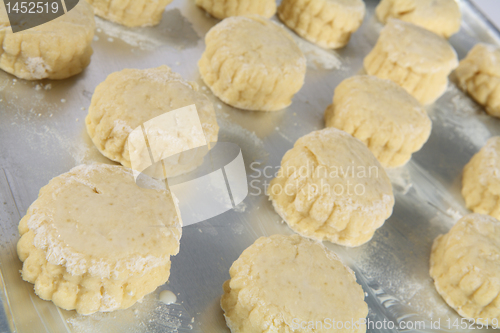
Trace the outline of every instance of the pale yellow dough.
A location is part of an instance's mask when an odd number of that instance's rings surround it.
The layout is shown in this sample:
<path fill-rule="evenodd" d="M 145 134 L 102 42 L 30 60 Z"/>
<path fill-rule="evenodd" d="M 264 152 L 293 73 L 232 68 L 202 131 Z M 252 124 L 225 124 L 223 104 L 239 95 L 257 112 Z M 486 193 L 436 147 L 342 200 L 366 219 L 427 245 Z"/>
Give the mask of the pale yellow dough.
<path fill-rule="evenodd" d="M 328 107 L 325 112 L 325 122 L 327 127 L 335 127 L 347 132 L 360 140 L 367 146 L 384 167 L 395 167 L 403 165 L 411 158 L 411 154 L 419 150 L 427 140 L 430 134 L 432 124 L 425 110 L 418 101 L 397 84 L 389 80 L 381 79 L 374 76 L 355 76 L 342 81 L 337 87 L 334 93 L 333 104 Z"/>
<path fill-rule="evenodd" d="M 324 48 L 339 48 L 345 46 L 348 42 L 352 33 L 356 31 L 361 25 L 365 14 L 365 3 L 361 0 L 283 0 L 278 9 L 278 16 L 289 28 L 293 30 L 302 37 Z"/>
<path fill-rule="evenodd" d="M 460 63 L 455 73 L 460 88 L 469 93 L 477 102 L 485 107 L 487 113 L 496 117 L 500 117 L 500 48 L 496 46 L 483 44 L 476 44 L 464 59 Z"/>
<path fill-rule="evenodd" d="M 443 37 L 448 38 L 455 33 L 459 31 L 461 23 L 461 15 L 460 8 L 456 0 L 382 0 L 376 8 L 376 13 L 377 17 L 382 23 L 386 23 L 389 18 L 395 18 L 418 25 Z"/>
<path fill-rule="evenodd" d="M 53 179 L 41 189 L 39 195 L 19 224 L 20 239 L 17 245 L 18 256 L 23 262 L 22 279 L 34 284 L 36 295 L 45 300 L 52 300 L 57 306 L 69 310 L 75 309 L 82 314 L 89 314 L 99 311 L 106 312 L 129 307 L 167 281 L 170 273 L 170 256 L 178 254 L 181 234 L 181 221 L 177 214 L 176 203 L 170 194 L 161 188 L 161 183 L 150 189 L 141 188 L 136 185 L 130 169 L 102 164 L 79 166 Z"/>
<path fill-rule="evenodd" d="M 271 18 L 276 12 L 276 0 L 196 0 L 196 5 L 197 5 L 205 10 L 213 16 L 219 19 L 223 19 L 232 16 L 239 16 L 252 14 L 259 15 L 266 18 Z"/>
<path fill-rule="evenodd" d="M 434 281 L 435 287 L 444 300 L 463 317 L 473 319 L 478 323 L 485 325 L 493 325 L 492 320 L 500 321 L 500 222 L 494 218 L 486 215 L 470 214 L 459 220 L 447 234 L 437 237 L 433 245 L 430 260 L 430 274 Z"/>
<path fill-rule="evenodd" d="M 370 240 L 375 232 L 392 213 L 394 202 L 392 187 L 384 169 L 375 157 L 363 143 L 349 134 L 335 128 L 328 128 L 313 132 L 297 140 L 293 148 L 284 155 L 277 177 L 272 180 L 268 188 L 268 194 L 276 211 L 294 231 L 306 237 L 318 240 L 326 240 L 346 246 L 358 246 Z"/>
<path fill-rule="evenodd" d="M 103 18 L 129 27 L 148 26 L 157 25 L 161 20 L 165 7 L 174 0 L 86 0 L 94 9 L 95 14 Z"/>
<path fill-rule="evenodd" d="M 294 95 L 303 86 L 306 70 L 306 58 L 288 33 L 281 27 L 271 21 L 258 16 L 240 16 L 227 18 L 212 28 L 205 37 L 206 49 L 198 64 L 202 78 L 216 96 L 229 105 L 246 110 L 273 111 L 282 109 L 291 104 L 291 100 Z"/>
<path fill-rule="evenodd" d="M 29 80 L 52 79 L 64 79 L 80 73 L 89 64 L 92 53 L 91 43 L 93 39 L 95 26 L 94 15 L 90 6 L 84 1 L 80 1 L 78 5 L 66 14 L 59 17 L 49 22 L 21 32 L 13 33 L 3 3 L 0 4 L 0 69 L 5 71 L 19 78 Z"/>
<path fill-rule="evenodd" d="M 296 332 L 309 333 L 341 332 L 346 333 L 366 333 L 366 325 L 362 323 L 368 313 L 368 307 L 364 300 L 364 292 L 356 280 L 354 272 L 343 264 L 337 256 L 321 244 L 303 238 L 297 235 L 289 236 L 276 235 L 269 237 L 261 237 L 252 245 L 246 249 L 230 268 L 231 279 L 223 284 L 224 294 L 221 299 L 221 306 L 225 313 L 226 322 L 232 333 Z M 338 329 L 334 326 L 327 327 L 333 320 L 348 324 L 349 328 Z M 316 330 L 307 327 L 311 321 L 317 323 Z M 352 323 L 358 323 L 357 327 L 353 327 Z"/>
<path fill-rule="evenodd" d="M 402 86 L 422 104 L 431 104 L 444 93 L 448 84 L 448 75 L 457 67 L 458 63 L 456 52 L 446 39 L 413 24 L 391 18 L 381 32 L 378 40 L 374 48 L 364 59 L 364 68 L 369 75 L 375 75 L 384 79 L 390 79 Z"/>
<path fill-rule="evenodd" d="M 465 200 L 467 207 L 476 213 L 484 214 L 488 214 L 500 220 L 500 137 L 493 137 L 487 141 L 486 145 L 476 154 L 472 158 L 464 168 L 462 182 L 462 194 Z"/>
<path fill-rule="evenodd" d="M 196 83 L 185 81 L 179 74 L 172 72 L 168 66 L 161 66 L 157 68 L 143 70 L 135 69 L 127 69 L 110 74 L 105 81 L 98 85 L 94 93 L 86 120 L 87 131 L 93 142 L 103 155 L 127 167 L 131 167 L 128 139 L 130 133 L 135 129 L 149 120 L 179 108 L 195 104 L 207 144 L 216 142 L 219 130 L 213 106 L 206 96 L 200 92 Z M 196 156 L 179 155 L 177 160 L 168 171 L 168 176 L 174 176 L 191 171 L 203 161 L 203 152 L 199 151 Z M 166 142 L 165 150 L 174 145 L 178 147 L 185 146 L 186 150 L 190 147 L 191 131 L 181 131 L 174 133 L 168 133 L 160 132 L 147 134 Z"/>

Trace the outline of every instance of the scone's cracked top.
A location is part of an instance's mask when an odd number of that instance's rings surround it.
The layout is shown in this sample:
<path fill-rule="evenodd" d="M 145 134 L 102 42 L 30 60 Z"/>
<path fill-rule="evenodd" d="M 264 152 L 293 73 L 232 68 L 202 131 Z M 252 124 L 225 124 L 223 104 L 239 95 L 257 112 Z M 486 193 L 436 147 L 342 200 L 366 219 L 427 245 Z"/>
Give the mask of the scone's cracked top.
<path fill-rule="evenodd" d="M 296 322 L 323 321 L 328 318 L 343 322 L 358 322 L 366 317 L 369 309 L 364 301 L 364 293 L 360 285 L 356 283 L 354 272 L 343 264 L 337 256 L 319 243 L 305 239 L 297 235 L 288 236 L 274 235 L 269 237 L 262 237 L 243 252 L 230 268 L 231 279 L 224 284 L 224 294 L 221 301 L 227 323 L 233 332 L 265 332 L 264 328 L 273 327 L 276 332 L 291 332 Z M 362 324 L 358 328 L 348 332 L 365 332 L 366 326 Z M 313 332 L 328 332 L 328 330 L 318 329 Z"/>
<path fill-rule="evenodd" d="M 322 166 L 342 173 L 339 167 L 344 167 L 344 175 L 338 177 L 339 181 L 347 180 L 342 177 L 350 177 L 347 173 L 347 167 L 361 167 L 361 173 L 354 173 L 354 177 L 353 182 L 359 176 L 359 183 L 372 186 L 365 186 L 364 193 L 359 195 L 355 194 L 350 198 L 341 195 L 336 197 L 336 201 L 340 202 L 344 200 L 354 203 L 367 210 L 377 207 L 377 200 L 383 202 L 390 201 L 386 197 L 392 197 L 392 187 L 384 170 L 373 155 L 359 140 L 354 138 L 346 132 L 333 128 L 329 128 L 319 131 L 313 132 L 301 138 L 294 144 L 294 148 L 305 148 L 305 150 L 310 152 L 316 161 L 318 167 Z M 322 171 L 320 168 L 316 170 L 318 176 L 322 176 Z M 370 174 L 368 170 L 364 170 L 365 166 L 368 169 L 372 167 L 373 174 Z M 289 156 L 288 152 L 284 160 Z M 352 175 L 353 169 L 350 169 Z M 365 175 L 364 171 L 368 171 Z"/>
<path fill-rule="evenodd" d="M 145 272 L 159 265 L 164 265 L 169 262 L 170 256 L 178 253 L 181 234 L 181 221 L 176 212 L 175 204 L 171 195 L 162 189 L 160 183 L 157 189 L 149 189 L 139 188 L 135 183 L 131 170 L 122 167 L 101 164 L 79 166 L 66 173 L 51 180 L 48 185 L 42 188 L 38 198 L 30 207 L 26 216 L 20 222 L 19 229 L 21 236 L 29 231 L 34 232 L 34 244 L 36 248 L 45 250 L 47 262 L 56 265 L 63 265 L 70 274 L 77 276 L 87 272 L 94 276 L 108 279 L 119 272 Z"/>
<path fill-rule="evenodd" d="M 387 24 L 381 32 L 378 42 L 383 50 L 386 52 L 389 59 L 403 67 L 409 68 L 418 73 L 430 73 L 440 71 L 451 71 L 456 68 L 458 64 L 457 55 L 452 46 L 442 37 L 421 27 L 395 19 L 389 19 Z"/>
<path fill-rule="evenodd" d="M 476 323 L 491 324 L 493 319 L 500 320 L 500 222 L 496 219 L 487 215 L 475 214 L 470 214 L 459 220 L 447 234 L 439 236 L 434 242 L 430 260 L 430 274 L 433 279 L 437 290 L 447 303 L 457 311 L 463 317 L 476 319 Z"/>
<path fill-rule="evenodd" d="M 412 153 L 420 149 L 427 140 L 431 131 L 431 121 L 426 111 L 418 101 L 401 87 L 393 81 L 367 75 L 359 75 L 347 79 L 341 82 L 335 90 L 333 103 L 325 112 L 325 122 L 328 127 L 332 126 L 345 131 L 356 137 L 366 144 L 382 164 L 387 167 L 399 166 L 409 160 Z"/>
<path fill-rule="evenodd" d="M 391 80 L 383 79 L 374 76 L 366 75 L 361 75 L 348 78 L 338 85 L 343 88 L 334 94 L 334 102 L 337 98 L 338 112 L 355 117 L 354 115 L 364 115 L 377 124 L 376 126 L 392 124 L 401 136 L 416 122 L 423 121 L 427 123 L 430 121 L 425 110 L 419 102 L 402 88 Z M 426 129 L 417 128 L 418 133 L 407 133 L 410 134 L 418 134 L 425 131 Z M 388 120 L 390 124 L 385 124 L 383 120 Z M 376 116 L 380 113 L 380 117 Z"/>
<path fill-rule="evenodd" d="M 275 209 L 293 230 L 304 236 L 320 240 L 327 240 L 347 246 L 358 246 L 370 240 L 375 232 L 392 213 L 394 200 L 391 183 L 383 168 L 372 153 L 362 142 L 343 131 L 332 127 L 313 132 L 297 140 L 293 148 L 286 153 L 282 160 L 280 170 L 269 186 L 268 193 Z"/>

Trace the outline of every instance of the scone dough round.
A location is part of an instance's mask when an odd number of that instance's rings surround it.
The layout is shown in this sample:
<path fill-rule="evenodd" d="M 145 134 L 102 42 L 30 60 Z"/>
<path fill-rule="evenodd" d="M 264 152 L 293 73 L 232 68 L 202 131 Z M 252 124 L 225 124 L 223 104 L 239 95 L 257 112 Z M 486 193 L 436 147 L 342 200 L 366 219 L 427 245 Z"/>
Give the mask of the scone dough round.
<path fill-rule="evenodd" d="M 461 13 L 457 0 L 382 0 L 376 8 L 376 13 L 377 17 L 382 23 L 386 23 L 389 18 L 394 18 L 415 24 L 433 32 L 445 38 L 448 38 L 455 33 L 459 31 L 461 23 Z"/>
<path fill-rule="evenodd" d="M 110 21 L 130 27 L 149 26 L 157 25 L 161 20 L 165 7 L 173 1 L 173 0 L 107 0 L 86 0 L 94 9 L 95 14 Z"/>
<path fill-rule="evenodd" d="M 329 332 L 338 328 L 332 320 L 337 322 L 348 323 L 350 327 L 338 331 L 366 333 L 366 325 L 362 323 L 368 313 L 368 308 L 364 300 L 364 292 L 356 280 L 354 272 L 343 264 L 337 256 L 320 244 L 295 235 L 289 236 L 275 235 L 270 237 L 261 237 L 252 245 L 246 249 L 230 268 L 231 279 L 223 284 L 224 294 L 221 299 L 221 306 L 225 313 L 226 322 L 232 333 L 252 332 L 256 333 L 271 332 Z M 316 323 L 321 321 L 323 325 L 317 325 L 317 330 L 299 328 L 306 321 L 305 327 L 311 321 Z M 352 323 L 360 323 L 355 327 L 351 327 Z"/>
<path fill-rule="evenodd" d="M 216 96 L 229 105 L 246 110 L 267 111 L 281 110 L 291 104 L 291 100 L 294 95 L 303 86 L 306 70 L 306 58 L 288 33 L 281 27 L 271 21 L 258 16 L 253 15 L 227 18 L 212 28 L 205 37 L 206 49 L 198 64 L 202 78 Z"/>
<path fill-rule="evenodd" d="M 432 124 L 425 110 L 418 101 L 397 84 L 392 81 L 370 76 L 363 75 L 349 78 L 341 82 L 335 90 L 333 102 L 325 111 L 325 122 L 327 127 L 334 127 L 342 130 L 361 140 L 371 151 L 384 167 L 395 167 L 403 165 L 411 158 L 411 154 L 419 150 L 427 140 L 430 134 Z"/>
<path fill-rule="evenodd" d="M 54 79 L 64 79 L 79 73 L 90 63 L 90 58 L 93 52 L 91 45 L 93 39 L 95 26 L 94 15 L 91 7 L 84 1 L 80 1 L 77 6 L 64 15 L 44 24 L 16 33 L 12 32 L 5 8 L 0 11 L 0 69 L 5 71 L 19 78 L 29 80 Z"/>
<path fill-rule="evenodd" d="M 463 317 L 473 319 L 478 323 L 485 325 L 492 325 L 492 319 L 500 320 L 500 222 L 494 218 L 486 215 L 470 214 L 459 220 L 447 234 L 439 236 L 434 242 L 430 259 L 430 274 L 434 281 L 435 287 L 444 300 Z"/>
<path fill-rule="evenodd" d="M 219 19 L 223 19 L 232 16 L 239 16 L 255 14 L 267 18 L 271 18 L 276 12 L 276 0 L 196 0 L 196 5 L 197 5 L 205 10 L 211 15 Z"/>
<path fill-rule="evenodd" d="M 268 188 L 268 193 L 275 209 L 293 230 L 303 236 L 318 240 L 326 240 L 346 246 L 358 246 L 370 240 L 375 232 L 392 213 L 394 200 L 391 183 L 383 168 L 375 157 L 363 143 L 349 134 L 335 128 L 328 128 L 313 132 L 297 140 L 293 148 L 284 155 L 277 177 L 272 180 Z"/>
<path fill-rule="evenodd" d="M 479 152 L 475 154 L 469 162 L 464 168 L 462 182 L 462 194 L 465 200 L 467 207 L 476 213 L 488 214 L 500 220 L 500 137 L 493 137 L 488 140 L 486 144 Z"/>
<path fill-rule="evenodd" d="M 206 96 L 200 92 L 196 83 L 185 81 L 178 73 L 173 73 L 169 67 L 163 65 L 156 68 L 142 70 L 136 69 L 126 69 L 110 74 L 105 81 L 98 85 L 94 93 L 86 120 L 87 131 L 93 142 L 101 153 L 112 160 L 116 161 L 127 167 L 131 167 L 129 148 L 127 139 L 132 131 L 149 120 L 173 110 L 195 104 L 207 144 L 216 142 L 219 130 L 213 106 Z M 181 154 L 178 163 L 169 170 L 169 176 L 173 176 L 191 171 L 201 163 L 203 156 L 184 159 Z M 189 146 L 191 132 L 180 131 L 166 144 Z M 168 133 L 160 133 L 157 135 L 168 135 Z"/>
<path fill-rule="evenodd" d="M 467 92 L 480 104 L 484 106 L 488 114 L 496 117 L 500 117 L 500 48 L 495 46 L 480 43 L 474 46 L 468 54 L 460 63 L 455 72 L 458 84 L 463 90 Z"/>
<path fill-rule="evenodd" d="M 278 8 L 278 16 L 290 29 L 294 30 L 297 34 L 311 42 L 328 49 L 337 48 L 341 48 L 347 44 L 352 33 L 356 31 L 361 25 L 365 14 L 365 3 L 361 0 L 313 0 L 309 1 L 301 0 L 283 0 Z"/>
<path fill-rule="evenodd" d="M 448 84 L 448 76 L 452 70 L 456 68 L 458 64 L 456 52 L 447 40 L 425 29 L 413 24 L 391 18 L 381 32 L 378 40 L 374 48 L 364 59 L 364 68 L 369 75 L 375 75 L 384 79 L 390 79 L 402 86 L 422 104 L 431 104 L 444 93 Z"/>
<path fill-rule="evenodd" d="M 96 164 L 79 166 L 53 179 L 40 191 L 38 199 L 32 204 L 19 224 L 20 239 L 17 245 L 18 256 L 23 262 L 22 279 L 34 284 L 36 295 L 45 300 L 52 300 L 57 306 L 69 310 L 75 309 L 82 314 L 89 314 L 98 311 L 106 312 L 129 307 L 168 280 L 170 269 L 170 256 L 178 253 L 181 234 L 181 221 L 177 214 L 176 204 L 170 193 L 161 188 L 161 183 L 155 188 L 147 189 L 138 187 L 135 183 L 131 170 L 118 166 Z"/>

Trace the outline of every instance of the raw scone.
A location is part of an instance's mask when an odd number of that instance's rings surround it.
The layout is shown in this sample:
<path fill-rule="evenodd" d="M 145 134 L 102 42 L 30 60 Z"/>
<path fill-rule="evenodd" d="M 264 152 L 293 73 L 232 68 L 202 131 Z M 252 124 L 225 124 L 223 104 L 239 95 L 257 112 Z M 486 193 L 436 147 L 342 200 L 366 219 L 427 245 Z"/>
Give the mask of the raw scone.
<path fill-rule="evenodd" d="M 66 14 L 46 23 L 24 31 L 13 33 L 4 6 L 0 12 L 0 68 L 5 71 L 19 78 L 29 80 L 52 79 L 64 79 L 79 73 L 90 63 L 90 58 L 93 52 L 91 45 L 94 34 L 95 23 L 92 8 L 84 1 L 80 1 L 78 5 Z"/>
<path fill-rule="evenodd" d="M 349 134 L 335 128 L 328 128 L 313 132 L 297 140 L 293 148 L 284 155 L 277 177 L 272 180 L 268 188 L 268 194 L 276 211 L 294 231 L 306 237 L 318 240 L 326 240 L 346 246 L 358 246 L 370 240 L 375 232 L 392 213 L 394 202 L 392 187 L 384 169 L 375 157 L 363 143 Z"/>
<path fill-rule="evenodd" d="M 240 16 L 227 18 L 212 28 L 205 37 L 206 49 L 198 64 L 202 78 L 216 96 L 229 105 L 242 109 L 264 111 L 280 110 L 291 104 L 291 100 L 294 95 L 303 86 L 306 70 L 306 61 L 305 57 L 290 35 L 281 27 L 271 21 L 255 15 L 250 16 Z"/>
<path fill-rule="evenodd" d="M 394 19 L 390 19 L 382 31 L 374 48 L 364 59 L 364 68 L 368 74 L 392 80 L 404 88 L 422 104 L 431 104 L 444 93 L 448 84 L 448 76 L 452 70 L 456 68 L 458 64 L 456 52 L 448 42 L 443 38 L 425 29 L 409 23 Z"/>
<path fill-rule="evenodd" d="M 148 26 L 152 26 L 159 23 L 166 6 L 174 0 L 87 0 L 87 2 L 91 4 L 94 9 L 95 14 L 103 18 L 129 27 Z"/>
<path fill-rule="evenodd" d="M 232 16 L 239 16 L 253 14 L 259 15 L 266 18 L 271 18 L 276 12 L 276 0 L 196 0 L 196 5 L 197 5 L 205 10 L 213 16 L 219 19 L 223 19 Z"/>
<path fill-rule="evenodd" d="M 500 117 L 500 48 L 492 45 L 481 44 L 477 44 L 460 63 L 455 73 L 460 88 L 469 93 L 479 104 L 483 105 L 489 114 L 496 117 Z"/>
<path fill-rule="evenodd" d="M 337 256 L 321 244 L 303 238 L 297 235 L 289 236 L 276 235 L 269 237 L 261 237 L 252 245 L 246 249 L 230 268 L 231 279 L 223 284 L 224 294 L 221 299 L 221 306 L 225 313 L 226 322 L 232 333 L 297 332 L 309 333 L 332 332 L 366 332 L 366 326 L 363 322 L 368 314 L 368 307 L 364 300 L 364 292 L 356 280 L 354 272 L 343 264 Z M 342 322 L 346 327 L 337 330 L 336 322 Z M 316 323 L 315 329 L 307 328 L 310 322 Z"/>
<path fill-rule="evenodd" d="M 167 281 L 170 273 L 170 256 L 178 254 L 181 234 L 181 223 L 173 197 L 158 184 L 156 189 L 139 188 L 135 183 L 131 170 L 118 166 L 95 164 L 75 167 L 69 172 L 56 177 L 40 190 L 38 199 L 31 205 L 19 224 L 20 239 L 17 245 L 18 256 L 23 262 L 22 279 L 34 284 L 36 295 L 45 300 L 52 300 L 57 306 L 69 310 L 75 309 L 79 314 L 90 314 L 99 311 L 106 312 L 129 307 Z"/>
<path fill-rule="evenodd" d="M 161 66 L 156 68 L 142 70 L 136 69 L 126 69 L 110 74 L 105 81 L 98 85 L 94 93 L 86 120 L 87 131 L 93 142 L 103 155 L 127 167 L 131 167 L 130 155 L 128 141 L 129 134 L 147 121 L 171 111 L 190 105 L 195 104 L 207 144 L 216 142 L 219 130 L 213 106 L 206 96 L 198 91 L 197 83 L 185 81 L 179 74 L 172 72 L 168 66 Z M 165 149 L 179 147 L 185 147 L 186 152 L 191 146 L 192 136 L 191 131 L 181 131 L 169 133 L 159 131 L 147 133 L 150 139 L 154 137 L 165 143 Z M 168 171 L 168 176 L 174 176 L 191 171 L 202 163 L 205 151 L 199 150 L 194 157 L 189 153 L 177 155 L 178 159 L 172 162 Z"/>
<path fill-rule="evenodd" d="M 459 31 L 461 23 L 461 13 L 457 0 L 382 0 L 376 8 L 376 13 L 377 17 L 382 23 L 386 23 L 389 18 L 395 18 L 418 25 L 443 37 L 448 38 L 455 33 Z"/>
<path fill-rule="evenodd" d="M 486 215 L 470 214 L 459 220 L 447 234 L 437 237 L 433 245 L 430 260 L 430 275 L 434 280 L 435 287 L 444 300 L 463 317 L 473 319 L 478 323 L 485 325 L 494 325 L 494 319 L 500 322 L 500 222 L 494 218 Z"/>
<path fill-rule="evenodd" d="M 484 214 L 488 214 L 500 220 L 500 137 L 494 137 L 489 139 L 484 147 L 476 154 L 472 158 L 464 168 L 462 182 L 462 194 L 465 200 L 467 207 L 476 213 Z"/>
<path fill-rule="evenodd" d="M 328 49 L 337 48 L 341 48 L 347 44 L 352 33 L 356 31 L 361 25 L 365 14 L 365 3 L 361 0 L 283 0 L 278 8 L 278 16 L 290 29 L 294 30 L 297 34 L 311 42 Z"/>
<path fill-rule="evenodd" d="M 389 80 L 381 79 L 374 76 L 355 76 L 345 80 L 339 84 L 335 90 L 333 102 L 325 111 L 325 122 L 327 127 L 335 127 L 347 132 L 362 141 L 372 152 L 384 167 L 395 167 L 403 165 L 411 158 L 411 154 L 419 150 L 427 140 L 430 134 L 432 124 L 425 110 L 418 101 L 397 84 Z"/>

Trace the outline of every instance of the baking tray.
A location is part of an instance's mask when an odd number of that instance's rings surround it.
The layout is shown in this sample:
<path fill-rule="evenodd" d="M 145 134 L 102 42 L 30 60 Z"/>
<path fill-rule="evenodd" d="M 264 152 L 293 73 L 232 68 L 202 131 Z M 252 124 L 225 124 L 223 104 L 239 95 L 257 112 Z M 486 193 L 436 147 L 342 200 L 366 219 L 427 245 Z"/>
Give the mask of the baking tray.
<path fill-rule="evenodd" d="M 227 106 L 212 95 L 200 79 L 197 63 L 204 49 L 204 35 L 217 21 L 195 6 L 193 0 L 176 0 L 166 9 L 159 27 L 129 29 L 97 18 L 97 27 L 91 64 L 81 75 L 62 81 L 27 82 L 0 71 L 0 249 L 1 287 L 0 332 L 228 332 L 219 304 L 223 282 L 229 278 L 228 269 L 241 253 L 260 236 L 292 233 L 275 212 L 264 193 L 269 174 L 276 171 L 284 154 L 300 136 L 324 127 L 323 112 L 331 102 L 334 89 L 343 79 L 362 72 L 362 60 L 375 43 L 382 26 L 374 16 L 375 1 L 366 0 L 367 14 L 362 26 L 353 36 L 347 47 L 337 51 L 327 51 L 296 37 L 308 60 L 307 73 L 304 86 L 287 109 L 271 113 L 242 111 Z M 127 310 L 83 316 L 57 308 L 50 302 L 42 301 L 34 294 L 32 285 L 21 280 L 19 272 L 21 265 L 16 253 L 18 222 L 43 186 L 52 178 L 82 163 L 102 162 L 111 163 L 96 150 L 86 133 L 84 121 L 94 88 L 111 73 L 126 68 L 149 68 L 165 64 L 187 79 L 197 81 L 214 103 L 221 129 L 219 140 L 238 144 L 243 152 L 249 185 L 249 196 L 234 209 L 209 220 L 183 228 L 180 253 L 172 259 L 172 268 L 169 282 Z M 483 110 L 452 83 L 446 92 L 428 111 L 433 123 L 432 133 L 427 143 L 406 166 L 387 171 L 393 184 L 396 201 L 393 214 L 377 232 L 370 242 L 357 248 L 347 248 L 326 242 L 355 272 L 366 293 L 370 320 L 400 322 L 441 320 L 443 326 L 449 318 L 453 322 L 461 319 L 437 294 L 428 273 L 428 262 L 433 238 L 448 230 L 460 216 L 468 213 L 460 193 L 462 168 L 489 138 L 500 133 L 500 121 L 485 114 Z M 449 40 L 461 58 L 477 41 L 499 44 L 499 33 L 466 1 L 461 1 L 463 21 L 460 31 Z M 158 301 L 159 292 L 167 289 L 178 295 L 176 304 L 166 305 Z M 373 328 L 368 332 L 396 332 L 396 329 Z M 432 331 L 428 327 L 403 331 Z M 454 328 L 450 331 L 476 331 L 478 327 L 463 330 Z"/>

